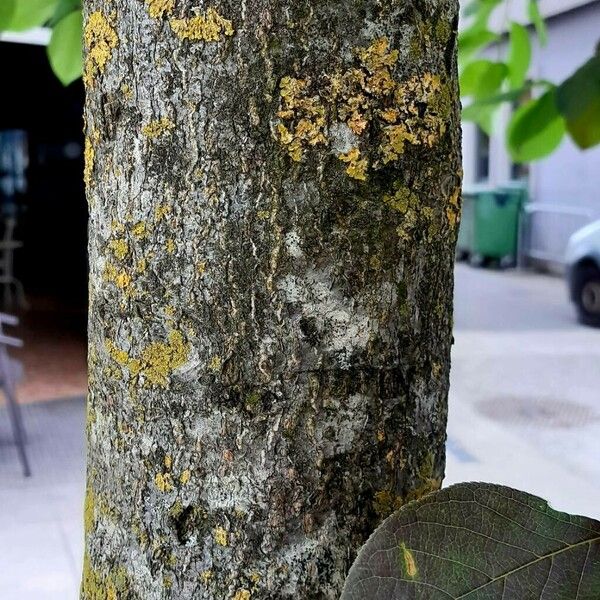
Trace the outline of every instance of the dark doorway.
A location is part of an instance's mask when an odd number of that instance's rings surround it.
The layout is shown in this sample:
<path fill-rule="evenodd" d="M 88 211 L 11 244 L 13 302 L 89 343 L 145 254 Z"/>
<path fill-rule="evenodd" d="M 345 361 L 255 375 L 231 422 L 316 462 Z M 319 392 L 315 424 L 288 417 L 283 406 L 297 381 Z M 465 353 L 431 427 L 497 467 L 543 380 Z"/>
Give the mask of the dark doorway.
<path fill-rule="evenodd" d="M 80 80 L 64 88 L 51 71 L 44 46 L 0 42 L 0 60 L 3 82 L 0 104 L 0 137 L 5 153 L 25 151 L 27 156 L 23 185 L 12 185 L 6 171 L 11 165 L 5 161 L 0 175 L 9 185 L 0 186 L 0 212 L 4 225 L 8 216 L 13 216 L 16 223 L 14 238 L 23 244 L 14 251 L 14 274 L 23 284 L 28 310 L 21 310 L 16 306 L 2 308 L 8 312 L 19 312 L 23 324 L 16 334 L 25 339 L 25 349 L 17 354 L 25 366 L 24 389 L 25 401 L 68 395 L 80 388 L 85 375 L 85 337 L 87 293 L 87 213 L 83 182 L 83 145 L 82 120 L 84 96 L 83 86 Z M 73 375 L 77 383 L 70 387 L 60 386 Z M 40 391 L 40 386 L 49 386 L 55 391 Z M 10 148 L 10 144 L 21 144 L 21 150 Z"/>

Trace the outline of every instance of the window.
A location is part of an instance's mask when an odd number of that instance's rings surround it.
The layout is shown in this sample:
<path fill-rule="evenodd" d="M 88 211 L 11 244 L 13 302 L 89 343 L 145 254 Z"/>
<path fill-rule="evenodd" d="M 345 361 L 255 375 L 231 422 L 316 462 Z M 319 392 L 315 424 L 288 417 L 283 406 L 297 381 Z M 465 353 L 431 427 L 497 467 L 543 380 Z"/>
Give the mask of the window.
<path fill-rule="evenodd" d="M 487 181 L 489 178 L 490 164 L 490 137 L 478 126 L 476 132 L 475 155 L 475 178 L 476 182 Z"/>

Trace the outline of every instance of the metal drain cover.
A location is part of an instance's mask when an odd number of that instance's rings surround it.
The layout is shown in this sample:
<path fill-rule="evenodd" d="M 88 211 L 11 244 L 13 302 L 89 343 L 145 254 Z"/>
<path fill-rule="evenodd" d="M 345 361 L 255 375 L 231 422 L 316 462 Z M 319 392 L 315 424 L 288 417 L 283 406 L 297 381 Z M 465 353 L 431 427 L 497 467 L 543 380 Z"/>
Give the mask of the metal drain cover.
<path fill-rule="evenodd" d="M 575 428 L 584 426 L 591 422 L 600 420 L 600 416 L 589 407 L 581 404 L 551 399 L 519 397 L 491 398 L 476 404 L 477 411 L 494 421 L 527 426 L 534 426 L 561 429 Z"/>

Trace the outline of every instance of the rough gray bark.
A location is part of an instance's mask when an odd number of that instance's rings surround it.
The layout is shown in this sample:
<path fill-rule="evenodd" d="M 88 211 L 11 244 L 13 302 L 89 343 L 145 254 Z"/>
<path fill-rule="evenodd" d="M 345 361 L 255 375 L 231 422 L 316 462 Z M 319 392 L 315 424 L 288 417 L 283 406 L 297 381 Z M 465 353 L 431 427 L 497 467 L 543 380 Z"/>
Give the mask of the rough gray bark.
<path fill-rule="evenodd" d="M 459 126 L 455 55 L 457 0 L 210 0 L 87 0 L 85 33 L 86 131 L 86 178 L 90 208 L 89 445 L 85 560 L 82 599 L 335 599 L 358 548 L 382 518 L 406 501 L 439 486 L 443 475 L 446 410 L 451 338 L 452 270 L 460 179 Z"/>

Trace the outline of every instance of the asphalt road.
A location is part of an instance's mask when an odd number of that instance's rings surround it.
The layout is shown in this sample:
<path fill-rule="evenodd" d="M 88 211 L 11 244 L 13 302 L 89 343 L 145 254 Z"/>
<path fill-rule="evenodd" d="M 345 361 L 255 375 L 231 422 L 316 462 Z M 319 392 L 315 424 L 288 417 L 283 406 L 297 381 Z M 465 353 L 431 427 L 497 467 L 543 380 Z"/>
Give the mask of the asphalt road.
<path fill-rule="evenodd" d="M 447 483 L 468 480 L 496 481 L 544 496 L 557 508 L 600 518 L 600 331 L 578 325 L 562 278 L 513 270 L 495 271 L 474 268 L 461 264 L 456 267 L 455 300 L 455 335 L 450 397 Z"/>

